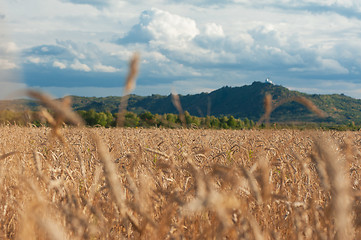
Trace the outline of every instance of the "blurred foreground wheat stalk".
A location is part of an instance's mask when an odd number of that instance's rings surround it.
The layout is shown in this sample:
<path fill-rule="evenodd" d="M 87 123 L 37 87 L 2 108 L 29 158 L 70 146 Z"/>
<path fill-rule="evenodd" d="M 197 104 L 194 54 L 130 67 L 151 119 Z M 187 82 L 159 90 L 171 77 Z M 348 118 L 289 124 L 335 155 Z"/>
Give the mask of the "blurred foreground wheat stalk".
<path fill-rule="evenodd" d="M 117 122 L 117 126 L 122 127 L 123 127 L 125 119 L 125 113 L 127 108 L 129 96 L 129 95 L 133 89 L 134 90 L 136 83 L 136 78 L 138 74 L 139 70 L 139 54 L 135 53 L 131 59 L 130 61 L 129 68 L 129 72 L 124 85 L 123 94 L 119 108 L 118 118 Z"/>

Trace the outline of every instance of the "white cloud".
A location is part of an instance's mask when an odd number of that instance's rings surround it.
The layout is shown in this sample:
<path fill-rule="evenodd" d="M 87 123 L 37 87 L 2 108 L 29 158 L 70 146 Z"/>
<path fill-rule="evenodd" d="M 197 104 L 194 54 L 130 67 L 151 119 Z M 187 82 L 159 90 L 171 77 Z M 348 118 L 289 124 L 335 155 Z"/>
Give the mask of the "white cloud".
<path fill-rule="evenodd" d="M 148 16 L 143 16 L 146 24 L 148 17 L 150 21 L 146 27 L 150 32 L 153 36 L 156 41 L 160 40 L 161 41 L 163 40 L 188 41 L 192 40 L 195 36 L 199 34 L 199 31 L 194 20 L 176 15 L 172 14 L 168 12 L 153 8 L 150 12 Z"/>
<path fill-rule="evenodd" d="M 120 71 L 120 70 L 112 66 L 110 66 L 102 65 L 101 63 L 97 63 L 99 64 L 94 65 L 94 70 L 98 72 L 108 72 L 110 73 Z"/>
<path fill-rule="evenodd" d="M 169 12 L 154 8 L 150 10 L 142 12 L 139 23 L 133 27 L 131 31 L 122 39 L 120 39 L 120 43 L 135 43 L 140 41 L 144 41 L 155 47 L 161 47 L 167 49 L 184 49 L 188 46 L 189 42 L 199 34 L 199 30 L 196 25 L 196 22 L 192 19 L 169 13 Z"/>
<path fill-rule="evenodd" d="M 149 51 L 151 52 L 146 52 L 142 53 L 142 54 L 141 58 L 148 63 L 156 62 L 157 63 L 166 63 L 171 61 L 166 57 L 166 56 L 159 52 L 153 51 Z"/>
<path fill-rule="evenodd" d="M 83 44 L 77 44 L 76 42 L 69 40 L 65 41 L 57 40 L 57 45 L 58 45 L 64 48 L 71 54 L 78 59 L 85 59 L 87 54 L 92 52 L 93 51 L 97 50 L 95 45 L 93 44 L 88 44 L 88 46 L 87 46 Z"/>
<path fill-rule="evenodd" d="M 322 70 L 324 70 L 328 72 L 329 73 L 346 74 L 350 73 L 349 72 L 349 70 L 344 67 L 337 61 L 333 59 L 327 59 L 319 58 L 316 60 L 318 60 L 321 66 Z"/>
<path fill-rule="evenodd" d="M 25 59 L 24 63 L 42 64 L 42 66 L 63 69 L 69 68 L 75 70 L 88 72 L 92 71 L 99 72 L 108 72 L 108 73 L 121 71 L 120 69 L 113 66 L 112 62 L 115 62 L 117 66 L 124 61 L 116 61 L 116 57 L 122 53 L 117 54 L 112 52 L 109 52 L 105 49 L 100 49 L 101 45 L 90 43 L 78 43 L 71 41 L 61 41 L 57 40 L 56 45 L 40 45 L 26 50 L 24 55 L 28 55 Z M 108 65 L 100 64 L 103 62 L 111 62 Z M 128 61 L 129 57 L 125 60 Z"/>
<path fill-rule="evenodd" d="M 0 38 L 0 55 L 4 58 L 12 58 L 17 54 L 19 50 L 16 44 L 16 43 L 8 41 L 4 40 L 6 39 L 1 39 L 1 35 Z"/>
<path fill-rule="evenodd" d="M 17 53 L 19 49 L 18 48 L 15 42 L 7 42 L 5 46 L 5 52 L 7 53 L 14 54 L 12 53 Z"/>
<path fill-rule="evenodd" d="M 225 31 L 220 23 L 208 22 L 201 24 L 201 32 L 198 28 L 195 20 L 186 18 L 157 9 L 152 9 L 141 14 L 140 20 L 122 40 L 143 42 L 148 44 L 144 51 L 157 52 L 167 59 L 168 64 L 160 66 L 154 55 L 153 60 L 146 58 L 142 61 L 147 64 L 153 64 L 154 68 L 151 72 L 157 72 L 165 76 L 181 74 L 183 66 L 191 68 L 193 73 L 204 75 L 206 71 L 200 69 L 205 68 L 222 68 L 233 71 L 242 71 L 246 70 L 259 71 L 283 71 L 285 75 L 289 71 L 312 71 L 317 75 L 333 73 L 342 74 L 348 74 L 349 68 L 336 60 L 336 54 L 328 56 L 339 39 L 331 39 L 325 45 L 324 38 L 334 34 L 327 28 L 321 28 L 326 24 L 334 25 L 332 29 L 343 29 L 344 22 L 338 20 L 346 18 L 339 16 L 332 20 L 332 16 L 315 16 L 309 13 L 302 24 L 297 23 L 301 15 L 291 16 L 290 23 L 280 22 L 277 18 L 273 20 L 275 14 L 269 16 L 265 15 L 265 20 L 254 21 L 250 19 L 250 24 L 244 29 L 237 27 L 233 30 Z M 182 28 L 186 29 L 190 26 L 194 31 L 187 30 L 185 37 L 181 33 Z M 296 32 L 300 26 L 302 32 Z M 176 70 L 168 71 L 174 66 Z M 328 46 L 328 50 L 320 47 Z M 174 17 L 178 20 L 171 21 Z M 284 14 L 285 18 L 290 14 Z M 178 25 L 173 23 L 183 23 Z M 318 28 L 325 29 L 320 31 Z M 293 22 L 298 24 L 294 26 Z"/>
<path fill-rule="evenodd" d="M 61 69 L 66 69 L 67 66 L 65 66 L 67 65 L 63 63 L 58 61 L 54 61 L 53 63 L 53 67 L 55 67 Z"/>
<path fill-rule="evenodd" d="M 308 72 L 313 72 L 318 75 L 342 74 L 346 74 L 346 75 L 350 73 L 350 71 L 339 63 L 337 60 L 333 59 L 318 57 L 315 60 L 315 64 L 301 68 L 296 67 L 288 69 L 292 72 L 301 72 L 299 73 Z"/>
<path fill-rule="evenodd" d="M 37 64 L 42 63 L 45 61 L 39 57 L 35 57 L 29 56 L 31 57 L 27 57 L 27 61 L 31 63 Z"/>
<path fill-rule="evenodd" d="M 222 26 L 218 24 L 214 23 L 207 23 L 205 26 L 205 35 L 209 36 L 210 37 L 221 38 L 225 36 Z"/>
<path fill-rule="evenodd" d="M 74 70 L 89 72 L 91 71 L 91 68 L 87 65 L 80 62 L 78 61 L 80 60 L 76 59 L 73 64 L 70 65 L 70 68 Z"/>
<path fill-rule="evenodd" d="M 45 46 L 41 48 L 41 51 L 44 53 L 50 52 L 49 51 L 48 47 Z"/>
<path fill-rule="evenodd" d="M 17 64 L 6 59 L 1 59 L 0 57 L 0 69 L 7 70 L 9 70 L 18 68 L 18 66 L 16 65 Z"/>

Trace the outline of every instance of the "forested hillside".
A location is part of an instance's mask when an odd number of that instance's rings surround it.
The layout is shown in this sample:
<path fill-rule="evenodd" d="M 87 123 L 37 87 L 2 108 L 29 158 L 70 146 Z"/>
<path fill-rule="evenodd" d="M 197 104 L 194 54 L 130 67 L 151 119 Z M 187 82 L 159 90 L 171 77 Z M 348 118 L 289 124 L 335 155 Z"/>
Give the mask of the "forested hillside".
<path fill-rule="evenodd" d="M 270 118 L 271 122 L 322 122 L 345 123 L 352 121 L 356 123 L 361 123 L 361 100 L 352 98 L 341 94 L 324 95 L 316 94 L 312 95 L 290 90 L 282 86 L 259 82 L 254 82 L 253 84 L 240 87 L 224 87 L 209 93 L 203 93 L 192 95 L 180 95 L 180 101 L 184 110 L 189 112 L 193 116 L 203 117 L 208 116 L 233 116 L 240 119 L 247 118 L 257 122 L 264 113 L 264 98 L 266 94 L 271 94 L 273 106 L 281 102 L 286 102 L 273 111 Z M 172 102 L 172 96 L 153 95 L 144 97 L 144 96 L 131 95 L 128 102 L 128 110 L 137 114 L 148 111 L 153 114 L 178 113 Z M 83 110 L 88 111 L 92 109 L 98 112 L 109 112 L 114 113 L 118 112 L 119 105 L 121 97 L 112 96 L 108 97 L 86 97 L 72 96 L 73 102 L 73 107 L 75 111 Z M 27 108 L 31 110 L 36 110 L 37 106 L 35 102 L 28 100 L 16 100 L 12 101 L 4 101 L 0 102 L 1 109 L 16 109 L 21 111 Z M 297 102 L 286 100 L 302 96 L 312 101 L 319 109 L 323 110 L 326 114 L 326 118 L 321 118 L 314 114 L 308 108 Z"/>

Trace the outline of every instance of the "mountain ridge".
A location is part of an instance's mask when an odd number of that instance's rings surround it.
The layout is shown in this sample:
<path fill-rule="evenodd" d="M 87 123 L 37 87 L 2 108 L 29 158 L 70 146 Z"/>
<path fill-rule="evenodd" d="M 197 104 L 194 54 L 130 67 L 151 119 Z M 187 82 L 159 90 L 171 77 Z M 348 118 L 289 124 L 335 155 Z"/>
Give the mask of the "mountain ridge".
<path fill-rule="evenodd" d="M 352 121 L 356 123 L 361 123 L 361 100 L 346 96 L 342 94 L 308 94 L 297 91 L 291 90 L 285 87 L 266 82 L 266 83 L 256 81 L 251 84 L 237 87 L 230 87 L 226 86 L 208 93 L 191 94 L 179 96 L 181 104 L 184 110 L 195 116 L 204 116 L 208 115 L 219 116 L 223 115 L 227 116 L 231 115 L 237 118 L 246 118 L 256 121 L 264 114 L 264 98 L 266 94 L 271 94 L 273 104 L 278 102 L 297 97 L 304 97 L 312 101 L 316 106 L 327 114 L 327 118 L 320 118 L 300 103 L 294 102 L 288 102 L 275 109 L 272 113 L 270 118 L 271 122 L 326 122 L 343 123 Z M 150 96 L 139 96 L 133 94 L 129 96 L 128 107 L 128 111 L 132 111 L 137 113 L 148 111 L 154 114 L 177 113 L 176 108 L 172 105 L 172 95 L 162 95 L 154 94 Z M 121 97 L 112 96 L 106 97 L 88 97 L 72 96 L 73 102 L 73 108 L 75 111 L 82 110 L 109 111 L 113 113 L 117 113 Z M 11 101 L 0 101 L 0 109 L 7 109 L 15 108 L 35 110 L 38 108 L 34 101 L 28 100 L 13 100 Z"/>

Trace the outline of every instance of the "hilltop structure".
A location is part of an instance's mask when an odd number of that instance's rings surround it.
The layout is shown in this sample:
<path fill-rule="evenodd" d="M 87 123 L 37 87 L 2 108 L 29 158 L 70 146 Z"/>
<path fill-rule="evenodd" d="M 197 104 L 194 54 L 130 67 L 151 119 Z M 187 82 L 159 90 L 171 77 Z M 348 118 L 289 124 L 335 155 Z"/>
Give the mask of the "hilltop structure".
<path fill-rule="evenodd" d="M 266 78 L 265 81 L 265 83 L 273 84 L 273 82 L 268 78 Z"/>

